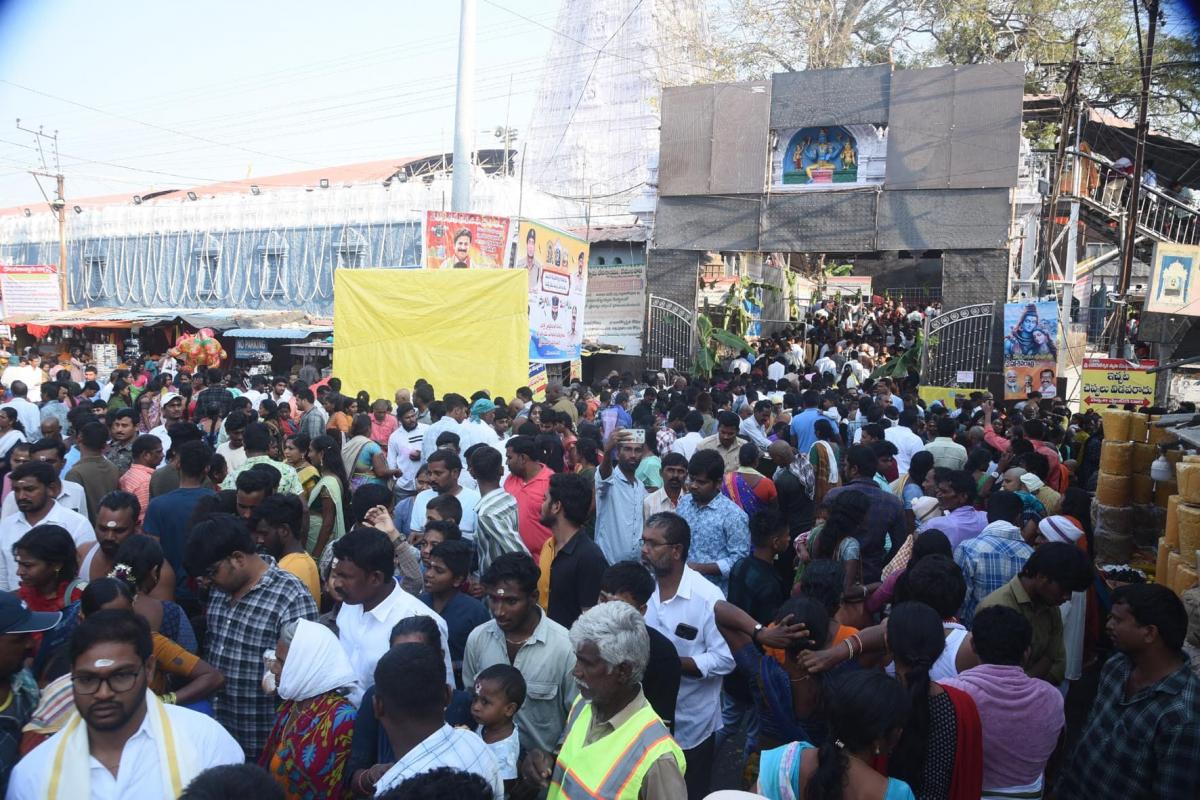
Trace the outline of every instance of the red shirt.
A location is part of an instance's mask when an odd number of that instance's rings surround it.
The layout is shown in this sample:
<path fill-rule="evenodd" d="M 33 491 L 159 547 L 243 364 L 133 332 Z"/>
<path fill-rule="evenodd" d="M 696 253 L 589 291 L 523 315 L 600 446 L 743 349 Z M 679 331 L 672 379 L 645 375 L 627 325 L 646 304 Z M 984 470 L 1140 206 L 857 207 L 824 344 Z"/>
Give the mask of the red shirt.
<path fill-rule="evenodd" d="M 537 563 L 542 546 L 552 535 L 551 531 L 540 522 L 541 510 L 553 471 L 543 465 L 540 472 L 528 482 L 514 474 L 510 474 L 503 486 L 504 490 L 515 498 L 518 506 L 518 519 L 519 535 Z"/>
<path fill-rule="evenodd" d="M 390 414 L 385 417 L 383 422 L 379 422 L 372 413 L 371 418 L 371 424 L 372 428 L 371 439 L 382 446 L 386 448 L 388 444 L 389 437 L 398 428 L 398 421 L 396 417 Z"/>

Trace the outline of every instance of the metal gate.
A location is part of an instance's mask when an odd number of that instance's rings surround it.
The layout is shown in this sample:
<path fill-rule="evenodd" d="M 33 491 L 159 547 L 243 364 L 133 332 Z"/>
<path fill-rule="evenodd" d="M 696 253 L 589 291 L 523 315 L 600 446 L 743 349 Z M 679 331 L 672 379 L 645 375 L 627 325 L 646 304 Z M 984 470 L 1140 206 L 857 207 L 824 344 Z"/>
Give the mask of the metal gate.
<path fill-rule="evenodd" d="M 665 297 L 648 295 L 648 308 L 646 344 L 647 367 L 662 368 L 664 358 L 673 359 L 674 369 L 684 371 L 691 369 L 694 348 L 695 312 Z"/>
<path fill-rule="evenodd" d="M 926 319 L 924 329 L 925 346 L 922 359 L 921 380 L 923 385 L 947 387 L 985 388 L 987 384 L 987 373 L 991 371 L 993 347 L 992 333 L 995 316 L 995 303 L 979 303 L 948 310 L 935 317 Z M 971 380 L 960 383 L 957 379 L 962 372 L 972 372 Z"/>

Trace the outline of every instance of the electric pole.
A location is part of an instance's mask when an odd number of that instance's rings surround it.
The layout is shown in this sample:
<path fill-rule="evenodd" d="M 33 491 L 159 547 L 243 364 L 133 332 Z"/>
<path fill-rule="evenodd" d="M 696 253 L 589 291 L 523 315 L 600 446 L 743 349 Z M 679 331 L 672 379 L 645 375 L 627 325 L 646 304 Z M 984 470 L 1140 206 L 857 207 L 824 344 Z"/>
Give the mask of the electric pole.
<path fill-rule="evenodd" d="M 40 125 L 37 131 L 21 126 L 19 117 L 16 121 L 17 129 L 34 136 L 39 154 L 42 170 L 30 170 L 50 208 L 57 215 L 59 243 L 59 253 L 58 276 L 61 308 L 65 311 L 68 307 L 67 256 L 65 182 L 61 169 L 58 148 L 58 131 L 48 135 Z M 41 187 L 40 177 L 53 178 L 56 182 L 55 196 L 53 200 L 46 196 L 45 190 Z M 51 172 L 43 143 L 43 139 L 49 143 L 55 169 Z"/>
<path fill-rule="evenodd" d="M 455 212 L 470 212 L 471 181 L 473 168 L 472 141 L 474 134 L 474 83 L 475 61 L 476 0 L 461 0 L 457 83 L 456 94 L 452 181 L 451 210 Z"/>
<path fill-rule="evenodd" d="M 1137 233 L 1138 211 L 1148 129 L 1148 104 L 1151 85 L 1154 48 L 1159 10 L 1159 0 L 1146 0 L 1148 24 L 1145 46 L 1142 48 L 1139 7 L 1139 0 L 1132 0 L 1135 20 L 1138 24 L 1139 53 L 1141 74 L 1141 87 L 1139 99 L 1135 151 L 1133 162 L 1134 171 L 1131 180 L 1124 233 L 1125 237 L 1121 254 L 1121 268 L 1117 291 L 1117 304 L 1115 312 L 1118 316 L 1114 340 L 1114 357 L 1124 357 L 1128 320 L 1128 289 L 1131 277 Z"/>

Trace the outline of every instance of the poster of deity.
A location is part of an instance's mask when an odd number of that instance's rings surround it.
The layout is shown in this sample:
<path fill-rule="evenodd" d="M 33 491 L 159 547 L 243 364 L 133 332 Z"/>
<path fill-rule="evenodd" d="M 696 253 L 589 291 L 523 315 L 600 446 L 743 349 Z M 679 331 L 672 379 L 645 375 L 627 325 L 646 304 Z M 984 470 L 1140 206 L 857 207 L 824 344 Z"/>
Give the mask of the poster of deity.
<path fill-rule="evenodd" d="M 1006 303 L 1004 310 L 1004 337 L 1005 400 L 1025 399 L 1030 391 L 1038 391 L 1045 397 L 1053 397 L 1056 393 L 1057 365 L 1058 305 L 1054 302 L 1022 303 Z"/>
<path fill-rule="evenodd" d="M 783 163 L 783 184 L 816 184 L 856 183 L 858 179 L 858 145 L 855 139 L 845 127 L 810 127 L 801 129 L 793 135 L 784 154 Z"/>

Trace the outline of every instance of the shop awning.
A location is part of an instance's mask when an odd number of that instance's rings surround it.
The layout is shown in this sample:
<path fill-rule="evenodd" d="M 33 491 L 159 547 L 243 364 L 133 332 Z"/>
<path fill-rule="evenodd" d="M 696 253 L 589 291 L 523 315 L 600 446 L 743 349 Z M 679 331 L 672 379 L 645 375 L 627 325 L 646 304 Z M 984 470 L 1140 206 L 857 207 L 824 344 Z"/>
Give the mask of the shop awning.
<path fill-rule="evenodd" d="M 236 338 L 251 338 L 281 340 L 296 340 L 305 339 L 313 335 L 331 333 L 333 329 L 329 327 L 306 327 L 304 328 L 233 328 L 223 331 L 224 336 Z"/>

